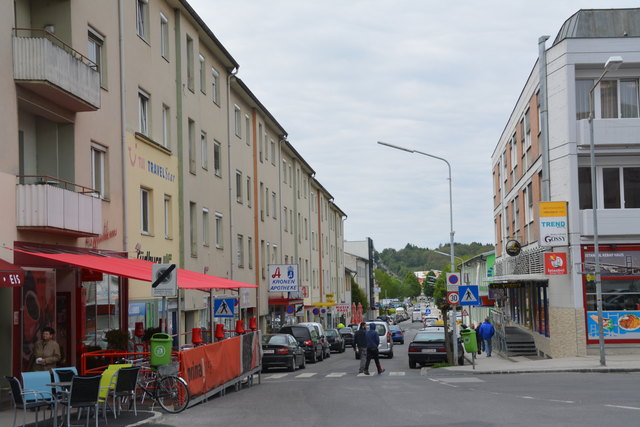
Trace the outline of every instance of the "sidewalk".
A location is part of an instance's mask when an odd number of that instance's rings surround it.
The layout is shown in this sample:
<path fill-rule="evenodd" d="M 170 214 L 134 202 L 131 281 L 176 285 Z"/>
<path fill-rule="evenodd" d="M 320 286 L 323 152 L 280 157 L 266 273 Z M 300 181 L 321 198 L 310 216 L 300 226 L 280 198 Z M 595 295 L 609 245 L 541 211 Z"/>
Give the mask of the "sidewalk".
<path fill-rule="evenodd" d="M 494 352 L 491 358 L 487 358 L 484 353 L 476 358 L 475 370 L 471 363 L 471 355 L 465 354 L 465 365 L 440 368 L 451 372 L 483 374 L 543 373 L 566 372 L 600 372 L 604 373 L 623 372 L 640 372 L 640 354 L 606 355 L 606 366 L 600 366 L 600 359 L 598 355 L 579 357 L 551 359 L 539 359 L 520 356 L 508 358 Z"/>
<path fill-rule="evenodd" d="M 108 427 L 129 427 L 148 423 L 160 418 L 161 414 L 157 411 L 143 410 L 138 409 L 137 416 L 132 412 L 123 410 L 116 420 L 113 417 L 113 413 L 107 413 Z M 13 426 L 13 408 L 0 411 L 0 426 Z M 41 410 L 39 416 L 39 426 L 51 426 L 52 422 L 49 411 L 45 411 Z M 35 427 L 35 412 L 27 411 L 26 416 L 26 426 L 31 427 Z M 74 411 L 72 413 L 71 422 L 76 424 L 80 423 L 84 426 L 85 420 L 84 415 L 79 423 Z M 16 426 L 22 426 L 22 411 L 20 408 L 17 413 Z M 105 422 L 102 413 L 99 422 L 99 426 L 104 426 Z M 89 422 L 90 427 L 95 425 L 95 422 L 92 417 Z M 47 417 L 43 422 L 43 416 Z M 61 414 L 58 418 L 61 419 Z M 59 414 L 61 413 L 59 408 Z"/>

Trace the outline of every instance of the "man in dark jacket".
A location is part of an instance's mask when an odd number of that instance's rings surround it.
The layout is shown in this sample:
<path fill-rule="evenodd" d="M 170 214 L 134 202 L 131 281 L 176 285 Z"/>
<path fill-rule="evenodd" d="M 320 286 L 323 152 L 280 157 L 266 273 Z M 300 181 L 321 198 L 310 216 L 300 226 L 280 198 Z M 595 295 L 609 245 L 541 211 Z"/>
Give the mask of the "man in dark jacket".
<path fill-rule="evenodd" d="M 483 341 L 484 345 L 484 349 L 486 353 L 487 357 L 491 357 L 492 349 L 491 342 L 492 338 L 495 333 L 495 328 L 490 322 L 488 316 L 479 328 L 479 333 Z"/>
<path fill-rule="evenodd" d="M 367 356 L 366 327 L 366 323 L 361 321 L 359 328 L 354 335 L 354 349 L 357 355 L 359 355 L 360 361 L 359 373 L 363 373 L 364 371 Z"/>
<path fill-rule="evenodd" d="M 366 334 L 367 352 L 366 363 L 364 371 L 364 375 L 370 375 L 369 370 L 369 365 L 372 358 L 375 362 L 377 369 L 379 375 L 386 371 L 381 367 L 379 359 L 378 348 L 380 342 L 378 333 L 376 329 L 376 324 L 371 322 L 370 326 L 370 330 Z"/>

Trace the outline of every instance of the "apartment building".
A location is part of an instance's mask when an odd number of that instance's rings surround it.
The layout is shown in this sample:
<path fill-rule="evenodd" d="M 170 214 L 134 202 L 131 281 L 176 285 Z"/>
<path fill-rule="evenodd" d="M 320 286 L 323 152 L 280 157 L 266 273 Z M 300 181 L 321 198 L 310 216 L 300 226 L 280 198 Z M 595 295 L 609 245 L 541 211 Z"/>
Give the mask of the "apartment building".
<path fill-rule="evenodd" d="M 494 187 L 494 220 L 496 244 L 495 274 L 490 285 L 490 294 L 496 301 L 495 320 L 519 328 L 533 337 L 539 353 L 552 357 L 570 357 L 598 351 L 594 246 L 593 207 L 591 200 L 590 143 L 593 136 L 595 151 L 598 230 L 603 271 L 602 282 L 606 345 L 609 351 L 637 351 L 640 334 L 628 327 L 640 312 L 638 286 L 640 255 L 640 172 L 639 103 L 640 51 L 638 47 L 640 9 L 608 9 L 604 10 L 581 10 L 567 20 L 549 47 L 541 40 L 540 56 L 520 94 L 492 156 Z M 539 238 L 551 223 L 564 229 L 565 237 L 561 242 Z M 597 84 L 610 57 L 622 57 L 624 62 L 618 70 L 610 72 Z M 543 202 L 560 202 L 559 219 L 548 220 L 548 205 Z M 590 95 L 593 87 L 593 126 L 589 120 Z"/>
<path fill-rule="evenodd" d="M 314 268 L 317 284 L 344 282 L 344 271 L 340 272 L 344 214 L 314 177 L 313 169 L 286 139 L 286 131 L 237 75 L 239 65 L 185 0 L 138 0 L 111 2 L 64 0 L 41 2 L 19 0 L 0 4 L 2 32 L 0 48 L 10 60 L 0 63 L 0 92 L 5 100 L 0 118 L 6 134 L 0 166 L 0 180 L 7 207 L 0 233 L 7 248 L 0 257 L 0 276 L 10 285 L 1 288 L 0 343 L 13 351 L 0 355 L 0 365 L 6 375 L 27 369 L 32 348 L 43 326 L 53 326 L 65 355 L 63 365 L 77 365 L 83 351 L 103 347 L 105 330 L 133 328 L 138 321 L 145 327 L 157 326 L 166 315 L 169 331 L 177 337 L 176 344 L 189 342 L 191 327 L 212 327 L 211 300 L 217 297 L 236 298 L 238 311 L 226 324 L 257 315 L 264 331 L 271 315 L 293 305 L 301 307 L 296 320 L 310 320 L 304 308 L 323 301 L 321 291 L 312 296 Z M 134 258 L 160 263 L 175 263 L 182 269 L 256 285 L 260 288 L 222 291 L 180 290 L 164 306 L 153 296 L 148 282 L 136 280 L 118 271 L 92 271 L 90 262 L 79 264 L 44 257 L 50 254 Z M 280 264 L 299 264 L 302 289 L 299 293 L 273 293 L 268 291 L 268 266 Z M 323 261 L 319 235 L 328 238 L 327 245 L 335 255 Z M 311 243 L 314 226 L 317 246 Z"/>

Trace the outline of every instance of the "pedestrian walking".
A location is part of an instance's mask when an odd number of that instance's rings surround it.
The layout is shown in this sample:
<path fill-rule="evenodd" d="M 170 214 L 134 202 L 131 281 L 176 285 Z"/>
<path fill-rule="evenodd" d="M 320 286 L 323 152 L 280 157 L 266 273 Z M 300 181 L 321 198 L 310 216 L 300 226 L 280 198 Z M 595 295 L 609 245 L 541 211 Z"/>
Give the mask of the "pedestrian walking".
<path fill-rule="evenodd" d="M 492 350 L 491 341 L 492 338 L 495 333 L 495 329 L 493 325 L 489 322 L 489 318 L 488 316 L 479 328 L 479 333 L 483 341 L 483 346 L 488 358 L 491 357 Z"/>
<path fill-rule="evenodd" d="M 379 359 L 378 347 L 380 342 L 378 333 L 376 329 L 376 324 L 371 322 L 369 331 L 366 332 L 366 337 L 367 351 L 366 364 L 364 370 L 364 375 L 370 375 L 369 370 L 369 366 L 372 359 L 374 360 L 377 368 L 378 374 L 382 374 L 385 370 L 381 366 Z"/>
<path fill-rule="evenodd" d="M 359 357 L 360 361 L 359 374 L 364 372 L 367 356 L 366 326 L 366 322 L 361 322 L 358 329 L 354 335 L 354 350 Z"/>
<path fill-rule="evenodd" d="M 475 330 L 475 334 L 477 342 L 478 354 L 478 355 L 482 354 L 482 352 L 484 349 L 484 343 L 480 335 L 480 331 L 479 330 L 481 325 L 480 323 L 476 326 L 472 323 L 471 328 Z"/>

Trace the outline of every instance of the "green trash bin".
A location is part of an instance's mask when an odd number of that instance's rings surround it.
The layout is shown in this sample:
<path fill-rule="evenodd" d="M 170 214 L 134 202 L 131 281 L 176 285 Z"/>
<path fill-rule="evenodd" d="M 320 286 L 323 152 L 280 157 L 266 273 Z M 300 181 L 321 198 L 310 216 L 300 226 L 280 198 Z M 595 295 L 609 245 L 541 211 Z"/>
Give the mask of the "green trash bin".
<path fill-rule="evenodd" d="M 163 333 L 156 333 L 151 337 L 150 358 L 150 362 L 151 366 L 155 366 L 166 365 L 171 363 L 172 340 L 169 334 Z"/>
<path fill-rule="evenodd" d="M 472 329 L 463 329 L 459 332 L 465 348 L 466 353 L 477 353 L 477 348 L 476 331 Z"/>

